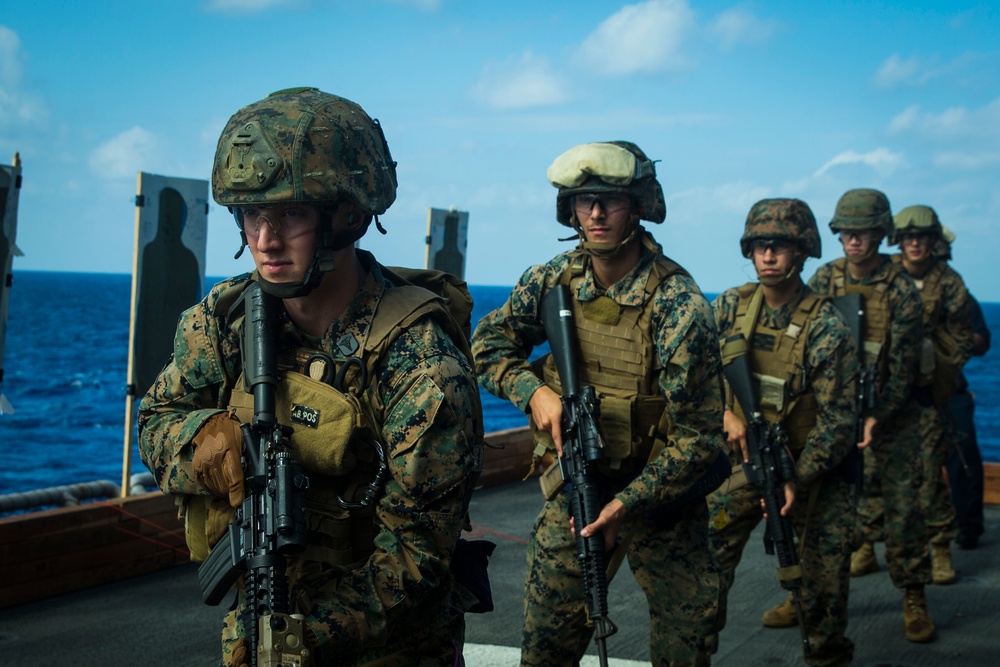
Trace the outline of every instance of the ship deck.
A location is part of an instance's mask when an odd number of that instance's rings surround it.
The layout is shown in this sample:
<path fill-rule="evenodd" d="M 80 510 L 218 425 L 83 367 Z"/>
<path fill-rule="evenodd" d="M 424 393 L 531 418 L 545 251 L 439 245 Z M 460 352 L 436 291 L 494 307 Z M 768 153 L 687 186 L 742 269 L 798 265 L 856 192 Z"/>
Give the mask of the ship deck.
<path fill-rule="evenodd" d="M 169 665 L 173 667 L 216 664 L 222 608 L 205 607 L 200 601 L 195 565 L 183 564 L 149 574 L 0 610 L 0 652 L 4 664 L 61 667 L 65 665 Z M 882 557 L 882 545 L 876 545 L 882 569 L 876 574 L 852 580 L 849 635 L 856 644 L 855 666 L 890 667 L 951 664 L 994 665 L 1000 645 L 1000 559 L 1000 506 L 986 507 L 987 530 L 977 550 L 952 550 L 959 579 L 954 585 L 927 587 L 928 606 L 938 631 L 936 641 L 921 646 L 904 640 L 901 620 L 902 594 L 891 585 Z M 517 664 L 521 619 L 525 544 L 541 500 L 536 482 L 506 483 L 479 491 L 472 502 L 475 535 L 498 543 L 489 567 L 497 609 L 493 613 L 467 616 L 466 664 L 485 667 Z M 749 542 L 729 599 L 729 624 L 720 636 L 720 649 L 713 664 L 725 667 L 801 665 L 798 629 L 776 630 L 761 627 L 760 613 L 785 597 L 775 580 L 775 559 L 765 554 L 758 534 Z M 610 585 L 610 616 L 620 631 L 606 641 L 613 666 L 648 664 L 648 620 L 644 597 L 626 570 Z M 598 664 L 592 655 L 583 664 Z"/>

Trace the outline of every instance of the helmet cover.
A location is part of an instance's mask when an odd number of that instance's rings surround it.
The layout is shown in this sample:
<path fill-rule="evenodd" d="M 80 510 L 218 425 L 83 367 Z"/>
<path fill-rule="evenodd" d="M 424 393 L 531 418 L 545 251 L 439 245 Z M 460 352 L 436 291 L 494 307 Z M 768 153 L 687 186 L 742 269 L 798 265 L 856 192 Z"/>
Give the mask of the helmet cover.
<path fill-rule="evenodd" d="M 852 189 L 843 194 L 837 204 L 833 218 L 829 224 L 831 230 L 835 233 L 844 230 L 881 230 L 885 236 L 891 234 L 893 222 L 890 204 L 885 194 L 878 190 L 872 189 Z"/>
<path fill-rule="evenodd" d="M 750 258 L 752 253 L 752 241 L 757 240 L 781 240 L 793 242 L 808 256 L 819 258 L 821 254 L 821 243 L 815 218 L 809 206 L 804 202 L 798 199 L 775 198 L 762 200 L 753 205 L 746 220 L 744 233 L 740 240 L 741 249 L 744 257 Z"/>
<path fill-rule="evenodd" d="M 612 192 L 629 194 L 638 208 L 639 219 L 661 224 L 667 215 L 662 188 L 656 178 L 654 162 L 648 158 L 636 144 L 625 141 L 611 141 L 578 145 L 559 156 L 547 170 L 547 176 L 551 184 L 558 189 L 557 200 L 557 221 L 566 226 L 572 226 L 572 199 L 576 194 Z"/>
<path fill-rule="evenodd" d="M 397 184 L 395 166 L 379 123 L 354 102 L 313 88 L 291 88 L 276 92 L 237 111 L 229 120 L 219 139 L 212 175 L 213 198 L 222 206 L 265 205 L 281 202 L 328 203 L 348 199 L 368 214 L 381 215 L 394 202 Z"/>
<path fill-rule="evenodd" d="M 905 208 L 893 217 L 894 229 L 889 239 L 889 245 L 896 245 L 899 241 L 899 237 L 904 234 L 931 234 L 938 240 L 943 239 L 943 227 L 934 209 L 928 206 L 920 205 L 913 205 Z"/>

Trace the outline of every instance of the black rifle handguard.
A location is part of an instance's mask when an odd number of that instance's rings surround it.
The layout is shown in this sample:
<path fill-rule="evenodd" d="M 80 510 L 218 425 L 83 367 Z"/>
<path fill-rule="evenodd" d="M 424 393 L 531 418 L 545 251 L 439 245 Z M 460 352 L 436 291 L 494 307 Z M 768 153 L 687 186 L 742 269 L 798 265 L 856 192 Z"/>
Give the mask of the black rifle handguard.
<path fill-rule="evenodd" d="M 598 426 L 600 401 L 593 387 L 581 387 L 577 367 L 577 338 L 568 286 L 560 284 L 550 289 L 542 301 L 542 319 L 562 388 L 562 419 L 563 451 L 559 460 L 564 479 L 570 482 L 562 491 L 570 494 L 570 508 L 576 533 L 577 556 L 581 566 L 589 616 L 595 626 L 595 636 L 601 667 L 608 667 L 605 639 L 616 632 L 617 628 L 608 617 L 606 558 L 603 533 L 599 532 L 584 539 L 579 532 L 599 517 L 602 507 L 596 465 L 604 459 L 603 443 Z"/>
<path fill-rule="evenodd" d="M 811 652 L 804 623 L 801 570 L 796 551 L 794 530 L 790 518 L 779 513 L 784 503 L 784 485 L 795 480 L 795 467 L 787 448 L 787 438 L 780 425 L 768 423 L 763 419 L 750 365 L 749 347 L 742 333 L 728 337 L 725 342 L 724 374 L 744 414 L 747 425 L 746 433 L 749 462 L 743 464 L 748 481 L 760 489 L 766 515 L 765 532 L 765 551 L 770 555 L 777 555 L 779 582 L 783 588 L 790 591 L 796 611 L 805 656 Z"/>

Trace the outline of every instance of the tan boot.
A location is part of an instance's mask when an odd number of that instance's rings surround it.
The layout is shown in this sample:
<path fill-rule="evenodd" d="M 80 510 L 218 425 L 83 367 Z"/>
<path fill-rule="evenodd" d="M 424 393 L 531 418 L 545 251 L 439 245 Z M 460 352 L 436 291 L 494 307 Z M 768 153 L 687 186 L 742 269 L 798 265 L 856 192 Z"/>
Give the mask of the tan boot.
<path fill-rule="evenodd" d="M 928 614 L 923 587 L 906 588 L 904 599 L 903 611 L 904 633 L 907 640 L 918 643 L 927 643 L 933 640 L 935 628 Z"/>
<path fill-rule="evenodd" d="M 775 607 L 764 612 L 762 619 L 763 626 L 771 628 L 784 628 L 798 626 L 798 618 L 795 606 L 790 596 L 785 601 Z"/>
<path fill-rule="evenodd" d="M 937 585 L 948 585 L 953 584 L 956 580 L 956 573 L 953 567 L 950 552 L 949 546 L 946 542 L 945 544 L 932 544 L 932 582 Z"/>
<path fill-rule="evenodd" d="M 860 548 L 851 555 L 850 575 L 853 577 L 859 577 L 871 573 L 877 572 L 879 568 L 873 546 L 872 542 L 864 542 Z"/>

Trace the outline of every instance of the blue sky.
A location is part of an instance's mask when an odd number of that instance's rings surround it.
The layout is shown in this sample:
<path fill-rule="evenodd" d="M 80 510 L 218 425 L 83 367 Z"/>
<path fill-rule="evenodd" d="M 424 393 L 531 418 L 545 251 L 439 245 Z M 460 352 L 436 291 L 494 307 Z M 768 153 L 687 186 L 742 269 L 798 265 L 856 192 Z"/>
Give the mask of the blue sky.
<path fill-rule="evenodd" d="M 179 0 L 147 2 L 6 2 L 0 17 L 0 163 L 20 152 L 24 171 L 15 270 L 131 271 L 136 172 L 208 179 L 219 132 L 233 111 L 280 88 L 307 84 L 355 100 L 382 123 L 399 172 L 398 199 L 382 220 L 389 236 L 370 233 L 363 241 L 386 264 L 421 265 L 428 207 L 456 207 L 470 212 L 468 282 L 511 286 L 525 268 L 571 246 L 556 240 L 566 232 L 555 220 L 555 192 L 544 176 L 554 157 L 578 143 L 618 139 L 635 141 L 655 160 L 667 200 L 667 221 L 650 228 L 670 256 L 688 268 L 705 291 L 717 292 L 754 277 L 737 244 L 749 206 L 763 197 L 798 197 L 810 204 L 820 225 L 825 262 L 842 253 L 827 225 L 839 196 L 850 187 L 876 187 L 885 191 L 897 211 L 910 204 L 930 204 L 957 236 L 954 265 L 981 301 L 1000 301 L 996 266 L 1000 238 L 1000 11 L 994 2 L 799 2 L 656 0 L 638 3 L 440 0 Z M 238 241 L 230 216 L 214 204 L 209 213 L 208 275 L 241 273 L 252 265 L 248 254 L 234 262 Z"/>

